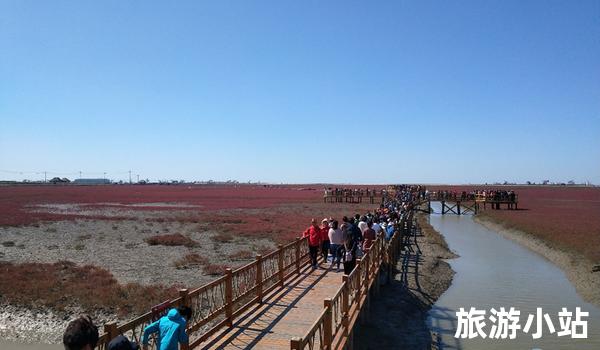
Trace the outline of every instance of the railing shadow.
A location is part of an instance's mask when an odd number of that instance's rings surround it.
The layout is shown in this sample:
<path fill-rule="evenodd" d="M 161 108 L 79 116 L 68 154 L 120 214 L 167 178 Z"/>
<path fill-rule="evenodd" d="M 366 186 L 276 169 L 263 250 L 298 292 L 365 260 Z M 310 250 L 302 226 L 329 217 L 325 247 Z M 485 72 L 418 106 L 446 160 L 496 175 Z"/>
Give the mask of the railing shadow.
<path fill-rule="evenodd" d="M 250 309 L 241 317 L 234 322 L 233 326 L 218 334 L 219 336 L 202 345 L 202 350 L 213 347 L 220 342 L 219 347 L 232 346 L 239 349 L 251 349 L 263 338 L 270 333 L 277 323 L 285 317 L 302 299 L 307 294 L 330 272 L 326 269 L 314 270 L 323 272 L 307 285 L 299 286 L 315 273 L 308 265 L 302 271 L 301 275 L 292 278 L 284 285 L 283 289 L 277 289 L 260 304 L 255 305 Z M 246 330 L 260 333 L 257 335 L 253 335 L 248 343 L 240 344 L 231 344 L 235 341 L 240 342 L 244 341 L 242 336 Z M 251 326 L 256 326 L 265 315 L 269 319 L 264 322 L 264 328 L 256 328 Z M 284 309 L 273 312 L 274 307 L 284 307 Z M 285 300 L 286 298 L 292 296 L 292 300 Z M 221 342 L 223 338 L 227 338 L 225 342 Z M 301 291 L 296 295 L 293 294 L 299 290 Z"/>
<path fill-rule="evenodd" d="M 460 350 L 462 347 L 461 339 L 454 336 L 457 323 L 455 311 L 448 308 L 437 306 L 434 305 L 429 312 L 430 328 L 433 334 L 432 341 L 432 349 L 440 350 L 447 349 L 455 349 Z"/>
<path fill-rule="evenodd" d="M 373 299 L 372 318 L 381 318 L 374 325 L 368 324 L 359 326 L 355 339 L 359 340 L 356 349 L 462 349 L 461 339 L 455 339 L 453 343 L 446 339 L 453 339 L 456 320 L 452 310 L 435 307 L 433 298 L 424 289 L 421 285 L 422 272 L 420 268 L 424 263 L 422 247 L 417 238 L 425 236 L 419 226 L 415 225 L 411 229 L 409 234 L 402 240 L 404 247 L 399 257 L 398 263 L 394 265 L 393 272 L 394 276 L 386 287 L 382 289 L 380 298 Z M 428 327 L 428 316 L 432 317 L 433 327 Z"/>

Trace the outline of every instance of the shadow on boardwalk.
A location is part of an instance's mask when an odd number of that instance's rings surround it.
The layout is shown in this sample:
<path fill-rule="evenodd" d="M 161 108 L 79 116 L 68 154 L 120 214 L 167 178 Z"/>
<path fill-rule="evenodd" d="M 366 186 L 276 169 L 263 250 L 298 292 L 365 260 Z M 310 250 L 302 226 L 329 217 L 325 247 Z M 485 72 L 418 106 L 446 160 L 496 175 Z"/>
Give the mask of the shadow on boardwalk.
<path fill-rule="evenodd" d="M 442 236 L 421 219 L 419 227 L 414 228 L 412 236 L 406 237 L 404 250 L 394 270 L 394 277 L 388 285 L 381 289 L 380 297 L 372 298 L 370 317 L 370 323 L 358 325 L 355 337 L 355 349 L 462 349 L 459 340 L 453 344 L 444 344 L 440 339 L 452 339 L 455 329 L 443 329 L 442 326 L 455 319 L 453 311 L 435 308 L 432 313 L 432 331 L 427 326 L 428 313 L 439 296 L 449 287 L 454 273 L 443 259 L 456 257 L 448 249 Z M 443 317 L 444 322 L 440 322 Z"/>
<path fill-rule="evenodd" d="M 282 289 L 277 289 L 265 298 L 262 304 L 252 307 L 241 316 L 235 320 L 233 327 L 224 330 L 202 345 L 201 349 L 289 349 L 291 337 L 303 335 L 310 327 L 323 308 L 323 299 L 330 297 L 341 284 L 342 280 L 342 274 L 324 269 L 312 270 L 308 267 L 303 270 L 301 274 L 287 281 Z"/>

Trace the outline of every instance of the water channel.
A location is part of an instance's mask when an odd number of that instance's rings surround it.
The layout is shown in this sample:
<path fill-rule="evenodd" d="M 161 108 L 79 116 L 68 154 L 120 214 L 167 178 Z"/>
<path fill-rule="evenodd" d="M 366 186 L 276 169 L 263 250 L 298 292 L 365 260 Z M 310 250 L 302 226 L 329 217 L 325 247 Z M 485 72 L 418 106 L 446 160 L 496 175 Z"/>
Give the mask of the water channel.
<path fill-rule="evenodd" d="M 471 215 L 448 215 L 432 214 L 429 219 L 433 227 L 444 236 L 451 250 L 461 256 L 448 261 L 456 273 L 451 286 L 440 298 L 430 312 L 428 321 L 431 329 L 439 334 L 438 341 L 440 349 L 488 350 L 501 349 L 600 349 L 600 308 L 583 301 L 566 277 L 563 271 L 539 254 L 535 253 L 476 222 Z M 481 310 L 486 310 L 484 332 L 489 335 L 493 323 L 488 318 L 493 307 L 497 310 L 503 306 L 507 311 L 511 306 L 520 311 L 519 324 L 524 329 L 530 314 L 535 317 L 528 333 L 523 333 L 523 329 L 517 331 L 515 339 L 493 339 L 477 337 L 472 339 L 455 338 L 458 322 L 455 312 L 462 308 L 468 311 L 472 307 Z M 570 335 L 558 337 L 557 332 L 561 330 L 558 314 L 563 306 L 575 316 L 576 307 L 580 307 L 581 311 L 588 312 L 589 316 L 581 319 L 587 321 L 587 339 L 572 339 Z M 552 335 L 544 317 L 542 324 L 542 337 L 534 340 L 532 335 L 537 329 L 537 308 L 542 308 L 543 314 L 547 313 L 555 329 Z M 432 203 L 435 213 L 441 213 L 441 207 Z"/>

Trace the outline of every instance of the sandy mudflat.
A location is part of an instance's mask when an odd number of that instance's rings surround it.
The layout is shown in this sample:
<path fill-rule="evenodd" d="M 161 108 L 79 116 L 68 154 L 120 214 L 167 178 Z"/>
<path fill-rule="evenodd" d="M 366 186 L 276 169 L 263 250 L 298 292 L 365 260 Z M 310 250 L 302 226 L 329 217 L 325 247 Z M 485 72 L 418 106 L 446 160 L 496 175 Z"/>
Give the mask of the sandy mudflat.
<path fill-rule="evenodd" d="M 507 228 L 501 224 L 488 219 L 484 219 L 476 216 L 475 221 L 490 229 L 495 231 L 529 249 L 543 256 L 563 270 L 569 280 L 575 287 L 584 300 L 597 306 L 600 306 L 600 271 L 593 272 L 597 265 L 582 255 L 574 252 L 559 249 L 551 246 L 542 240 L 532 235 L 522 231 Z"/>

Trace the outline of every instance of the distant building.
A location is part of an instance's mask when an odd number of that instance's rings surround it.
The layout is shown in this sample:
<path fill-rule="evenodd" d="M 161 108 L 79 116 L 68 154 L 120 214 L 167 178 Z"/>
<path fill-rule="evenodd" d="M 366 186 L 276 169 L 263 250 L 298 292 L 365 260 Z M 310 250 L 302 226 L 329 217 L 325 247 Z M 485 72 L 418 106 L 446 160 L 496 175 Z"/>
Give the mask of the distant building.
<path fill-rule="evenodd" d="M 110 184 L 111 182 L 110 180 L 101 178 L 91 178 L 87 179 L 77 179 L 73 180 L 72 184 L 83 185 L 95 185 Z"/>
<path fill-rule="evenodd" d="M 49 183 L 56 184 L 66 183 L 70 183 L 70 180 L 67 178 L 62 178 L 62 179 L 58 177 L 55 177 L 50 180 L 49 179 Z"/>

